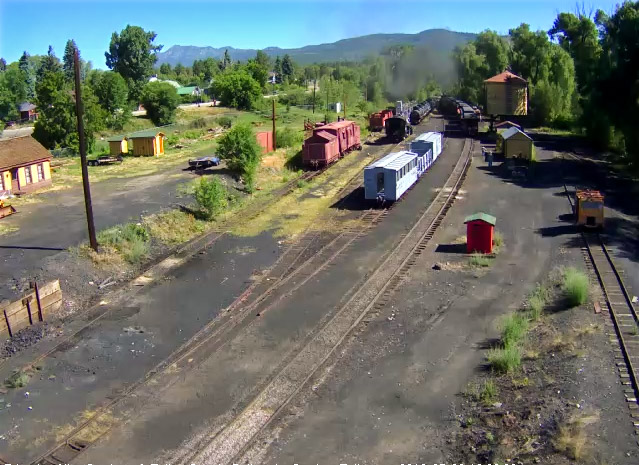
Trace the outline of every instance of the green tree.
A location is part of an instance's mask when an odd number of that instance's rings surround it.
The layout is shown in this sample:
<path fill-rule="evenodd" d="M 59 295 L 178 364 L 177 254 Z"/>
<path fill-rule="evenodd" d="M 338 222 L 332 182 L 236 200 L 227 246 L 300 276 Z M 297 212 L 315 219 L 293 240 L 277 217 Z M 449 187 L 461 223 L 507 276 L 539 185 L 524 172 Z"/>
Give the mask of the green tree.
<path fill-rule="evenodd" d="M 74 79 L 74 55 L 76 47 L 77 47 L 75 41 L 70 38 L 66 43 L 63 58 L 63 70 L 67 81 L 72 82 Z"/>
<path fill-rule="evenodd" d="M 179 63 L 175 65 L 174 70 L 175 73 L 177 77 L 180 77 L 184 72 L 184 66 L 180 63 Z"/>
<path fill-rule="evenodd" d="M 548 75 L 550 63 L 550 43 L 547 33 L 543 31 L 532 32 L 528 24 L 522 23 L 520 26 L 509 31 L 512 43 L 512 71 L 530 81 L 533 85 L 540 81 L 548 79 Z"/>
<path fill-rule="evenodd" d="M 24 73 L 24 77 L 26 86 L 26 99 L 33 100 L 35 97 L 35 83 L 36 85 L 35 70 L 30 55 L 24 50 L 23 54 L 19 60 L 19 69 Z"/>
<path fill-rule="evenodd" d="M 232 61 L 230 55 L 227 48 L 224 53 L 223 58 L 219 63 L 219 69 L 223 71 L 230 67 Z"/>
<path fill-rule="evenodd" d="M 276 78 L 281 81 L 282 77 L 282 62 L 279 56 L 277 56 L 275 61 L 274 64 L 273 70 L 276 74 Z"/>
<path fill-rule="evenodd" d="M 171 65 L 168 63 L 164 63 L 160 65 L 159 71 L 161 74 L 168 75 L 171 73 Z"/>
<path fill-rule="evenodd" d="M 257 64 L 263 67 L 268 70 L 269 70 L 270 66 L 270 59 L 268 55 L 263 51 L 262 50 L 258 50 L 256 54 L 255 61 Z"/>
<path fill-rule="evenodd" d="M 129 118 L 130 114 L 128 107 L 128 90 L 125 80 L 116 72 L 112 71 L 108 71 L 97 74 L 98 77 L 91 82 L 91 86 L 99 104 L 105 110 L 107 117 L 107 125 L 115 129 L 121 129 Z"/>
<path fill-rule="evenodd" d="M 262 97 L 261 87 L 255 79 L 244 70 L 238 71 L 230 71 L 222 74 L 217 77 L 212 87 L 214 94 L 224 105 L 240 109 L 252 109 Z"/>
<path fill-rule="evenodd" d="M 0 72 L 4 72 L 6 70 L 7 66 L 6 60 L 4 58 L 0 58 Z"/>
<path fill-rule="evenodd" d="M 17 64 L 13 63 L 7 67 L 6 71 L 0 73 L 0 119 L 6 121 L 19 119 L 19 115 L 17 111 L 17 105 L 25 101 L 27 94 L 27 86 L 25 80 L 24 74 L 19 68 Z"/>
<path fill-rule="evenodd" d="M 487 77 L 491 77 L 504 71 L 508 65 L 509 61 L 509 45 L 507 41 L 494 31 L 486 30 L 479 34 L 475 41 L 475 45 L 477 53 L 485 57 L 485 68 L 484 72 Z"/>
<path fill-rule="evenodd" d="M 219 139 L 217 152 L 220 157 L 227 161 L 227 167 L 241 177 L 248 193 L 254 192 L 257 173 L 261 158 L 262 153 L 261 149 L 257 143 L 255 134 L 249 125 L 238 124 L 232 128 Z"/>
<path fill-rule="evenodd" d="M 246 66 L 246 70 L 261 87 L 265 88 L 268 78 L 268 68 L 260 64 L 255 60 L 249 60 Z"/>
<path fill-rule="evenodd" d="M 127 25 L 118 35 L 115 31 L 112 35 L 108 52 L 105 52 L 106 64 L 109 68 L 119 73 L 125 80 L 129 89 L 129 98 L 133 101 L 137 101 L 147 79 L 153 72 L 153 67 L 157 59 L 156 52 L 160 51 L 163 46 L 152 43 L 156 37 L 156 32 L 146 31 L 138 26 Z"/>
<path fill-rule="evenodd" d="M 57 72 L 61 70 L 60 60 L 56 57 L 52 46 L 49 46 L 47 55 L 41 60 L 40 65 L 37 71 L 37 78 L 41 80 L 41 78 L 45 72 Z"/>
<path fill-rule="evenodd" d="M 148 117 L 157 125 L 164 125 L 169 124 L 174 121 L 176 110 L 180 102 L 180 99 L 174 86 L 168 83 L 156 81 L 147 83 L 143 89 L 140 99 L 147 112 Z"/>

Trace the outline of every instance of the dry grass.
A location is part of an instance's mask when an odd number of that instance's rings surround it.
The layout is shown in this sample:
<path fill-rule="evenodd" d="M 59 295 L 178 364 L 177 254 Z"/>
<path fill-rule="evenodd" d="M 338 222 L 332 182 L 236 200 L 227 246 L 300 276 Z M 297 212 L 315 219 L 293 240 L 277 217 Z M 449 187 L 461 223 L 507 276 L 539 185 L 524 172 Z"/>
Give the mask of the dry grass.
<path fill-rule="evenodd" d="M 188 241 L 207 230 L 207 224 L 203 221 L 195 219 L 193 215 L 179 210 L 168 211 L 148 216 L 143 219 L 143 223 L 148 230 L 152 237 L 167 245 L 177 245 Z"/>
<path fill-rule="evenodd" d="M 15 232 L 19 230 L 19 227 L 13 225 L 1 224 L 0 225 L 0 236 L 6 235 Z"/>
<path fill-rule="evenodd" d="M 481 268 L 490 267 L 492 263 L 492 257 L 479 253 L 474 253 L 469 256 L 468 261 L 468 266 L 475 268 Z"/>
<path fill-rule="evenodd" d="M 596 413 L 583 414 L 576 416 L 568 420 L 559 426 L 556 436 L 553 441 L 553 445 L 556 451 L 565 454 L 569 459 L 580 461 L 588 455 L 588 436 L 585 430 L 587 426 L 596 423 L 599 419 L 599 415 Z"/>

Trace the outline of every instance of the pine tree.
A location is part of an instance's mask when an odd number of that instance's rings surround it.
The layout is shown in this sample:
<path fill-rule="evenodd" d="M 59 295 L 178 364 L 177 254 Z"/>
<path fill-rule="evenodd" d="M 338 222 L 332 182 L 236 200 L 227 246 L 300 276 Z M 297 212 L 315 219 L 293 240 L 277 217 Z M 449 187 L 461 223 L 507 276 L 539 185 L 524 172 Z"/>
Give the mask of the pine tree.
<path fill-rule="evenodd" d="M 67 81 L 73 81 L 74 77 L 74 52 L 76 48 L 76 44 L 74 40 L 69 39 L 66 44 L 63 59 L 63 69 L 65 77 Z"/>

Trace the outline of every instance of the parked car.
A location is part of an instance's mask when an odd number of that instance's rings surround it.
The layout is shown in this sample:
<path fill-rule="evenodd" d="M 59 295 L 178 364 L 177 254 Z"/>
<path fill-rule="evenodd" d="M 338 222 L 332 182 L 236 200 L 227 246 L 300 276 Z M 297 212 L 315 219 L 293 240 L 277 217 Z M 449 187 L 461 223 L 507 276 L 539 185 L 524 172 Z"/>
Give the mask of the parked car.
<path fill-rule="evenodd" d="M 16 122 L 14 121 L 9 121 L 7 122 L 6 122 L 4 127 L 6 128 L 10 128 L 15 126 L 16 124 Z"/>
<path fill-rule="evenodd" d="M 216 156 L 204 156 L 194 159 L 189 159 L 188 162 L 190 168 L 197 169 L 203 169 L 220 165 L 220 158 Z"/>
<path fill-rule="evenodd" d="M 88 166 L 96 166 L 117 163 L 122 163 L 124 158 L 120 155 L 116 156 L 106 155 L 101 155 L 94 159 L 88 160 Z"/>

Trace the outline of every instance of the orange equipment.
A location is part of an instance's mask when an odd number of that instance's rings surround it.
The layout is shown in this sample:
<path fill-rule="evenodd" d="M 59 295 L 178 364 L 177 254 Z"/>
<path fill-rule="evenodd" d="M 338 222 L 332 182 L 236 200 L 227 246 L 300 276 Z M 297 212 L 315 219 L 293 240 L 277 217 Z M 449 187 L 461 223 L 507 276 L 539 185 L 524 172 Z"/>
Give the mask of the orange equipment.
<path fill-rule="evenodd" d="M 577 190 L 576 195 L 577 202 L 576 205 L 576 224 L 582 226 L 589 228 L 602 228 L 604 224 L 604 197 L 599 191 L 593 190 Z"/>

